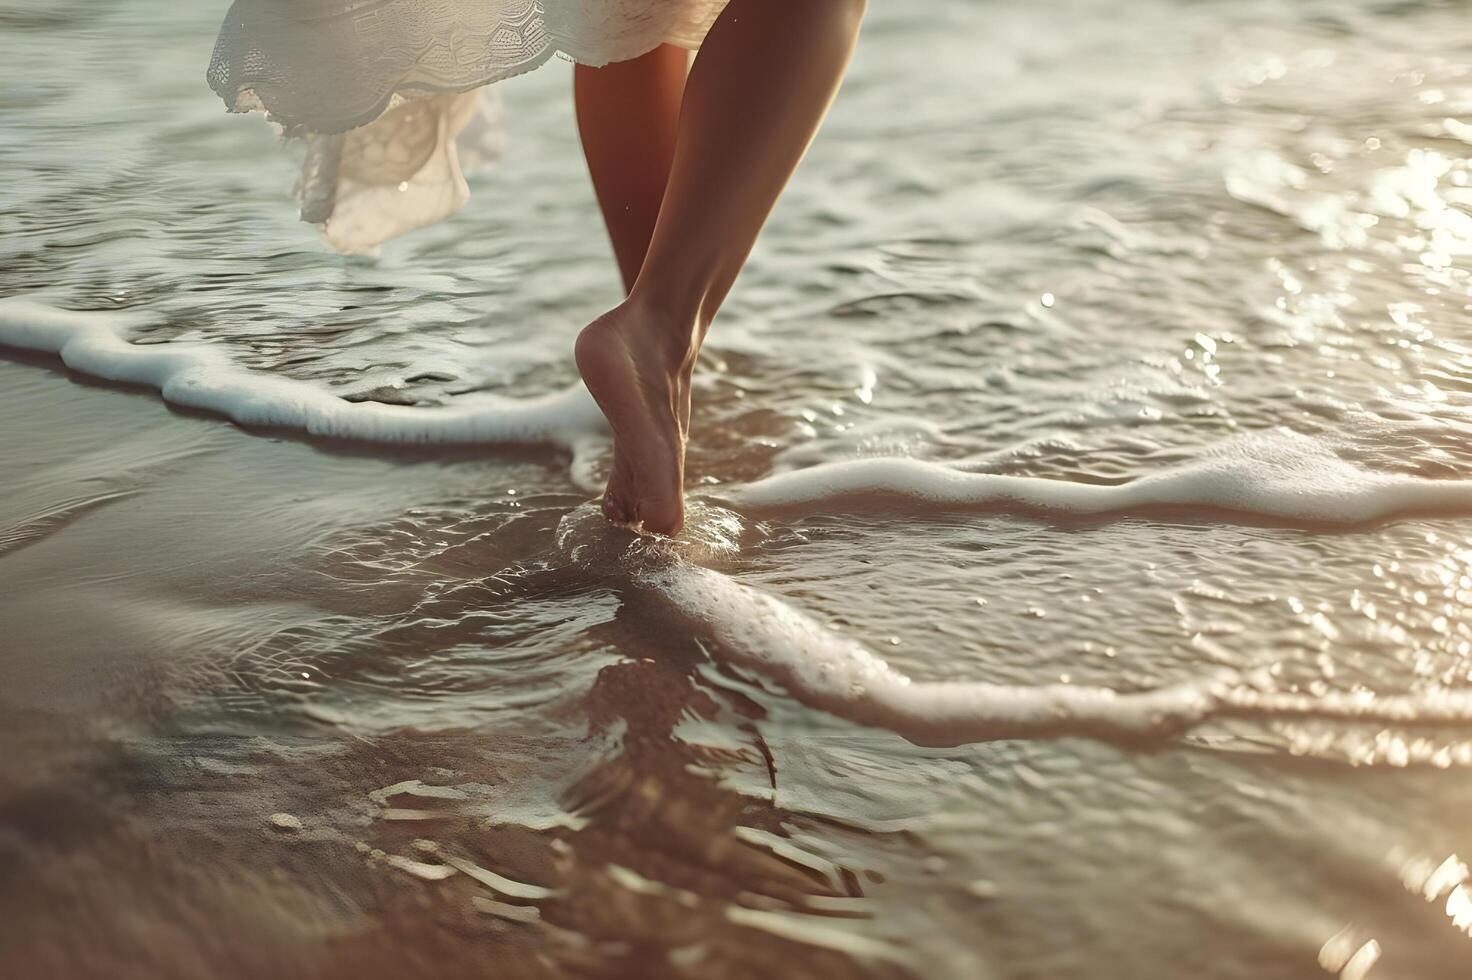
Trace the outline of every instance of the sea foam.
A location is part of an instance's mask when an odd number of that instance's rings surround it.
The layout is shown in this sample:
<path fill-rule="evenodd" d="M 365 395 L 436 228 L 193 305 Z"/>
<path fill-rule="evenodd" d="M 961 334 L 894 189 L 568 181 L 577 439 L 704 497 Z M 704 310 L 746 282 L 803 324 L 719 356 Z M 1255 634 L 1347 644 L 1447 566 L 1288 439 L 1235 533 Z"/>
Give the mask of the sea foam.
<path fill-rule="evenodd" d="M 857 640 L 832 630 L 785 599 L 688 560 L 682 544 L 641 537 L 608 524 L 590 504 L 565 515 L 556 536 L 563 554 L 580 575 L 600 569 L 624 598 L 662 626 L 701 640 L 711 655 L 769 678 L 800 703 L 863 725 L 886 729 L 924 746 L 953 746 L 989 740 L 1078 736 L 1125 742 L 1167 738 L 1222 717 L 1270 722 L 1307 719 L 1406 726 L 1458 726 L 1472 723 L 1472 690 L 1438 689 L 1386 696 L 1366 691 L 1309 695 L 1272 689 L 1266 671 L 1250 678 L 1239 671 L 1221 671 L 1153 689 L 1125 692 L 1099 686 L 1053 683 L 1032 686 L 963 681 L 918 682 L 885 661 Z"/>
<path fill-rule="evenodd" d="M 1122 484 L 1100 485 L 1053 479 L 970 472 L 952 465 L 905 458 L 874 458 L 827 463 L 723 489 L 719 499 L 747 514 L 820 506 L 830 512 L 895 497 L 929 511 L 988 510 L 1084 516 L 1146 512 L 1163 508 L 1187 508 L 1318 525 L 1355 525 L 1414 513 L 1472 514 L 1472 481 L 1435 480 L 1368 470 L 1341 459 L 1321 441 L 1284 429 L 1242 433 L 1202 452 L 1196 459 Z M 200 343 L 135 344 L 127 338 L 139 321 L 129 315 L 64 311 L 19 299 L 0 299 L 0 345 L 57 354 L 69 368 L 103 379 L 153 387 L 171 404 L 217 413 L 243 425 L 281 427 L 316 436 L 390 444 L 547 444 L 572 451 L 574 483 L 592 493 L 602 488 L 595 469 L 610 444 L 605 420 L 581 383 L 547 396 L 519 399 L 484 394 L 461 396 L 450 406 L 407 406 L 348 401 L 309 382 L 279 377 L 234 365 L 219 348 Z"/>
<path fill-rule="evenodd" d="M 581 383 L 549 396 L 520 399 L 481 394 L 451 406 L 407 406 L 348 401 L 311 383 L 241 368 L 214 346 L 196 343 L 136 344 L 127 339 L 139 319 L 123 314 L 64 311 L 24 300 L 0 299 L 0 344 L 59 356 L 69 368 L 101 379 L 155 388 L 170 404 L 217 413 L 242 425 L 290 428 L 315 436 L 390 444 L 549 444 L 574 451 L 574 473 L 581 484 L 593 483 L 587 459 L 607 445 L 606 422 Z"/>
<path fill-rule="evenodd" d="M 834 632 L 780 598 L 739 583 L 723 574 L 682 561 L 639 577 L 644 600 L 669 604 L 689 621 L 697 634 L 707 633 L 719 655 L 773 679 L 798 701 L 860 724 L 884 728 L 922 745 L 949 746 L 999 739 L 1081 736 L 1126 741 L 1174 736 L 1218 717 L 1271 721 L 1299 719 L 1420 726 L 1464 725 L 1472 721 L 1472 690 L 1437 690 L 1386 697 L 1367 692 L 1310 695 L 1264 690 L 1231 672 L 1133 693 L 1078 684 L 1003 685 L 980 682 L 923 682 L 913 680 L 854 640 Z"/>
<path fill-rule="evenodd" d="M 947 464 L 900 458 L 871 458 L 831 463 L 774 475 L 725 492 L 728 503 L 748 513 L 821 506 L 826 512 L 895 497 L 929 510 L 993 510 L 1089 516 L 1185 507 L 1316 524 L 1355 525 L 1412 513 L 1472 513 L 1472 481 L 1429 479 L 1370 471 L 1345 461 L 1319 441 L 1283 428 L 1240 434 L 1206 450 L 1193 461 L 1118 485 L 1087 484 L 1055 479 L 967 472 Z"/>
<path fill-rule="evenodd" d="M 628 533 L 608 525 L 591 505 L 568 514 L 558 540 L 578 566 L 613 569 L 628 597 L 684 622 L 693 635 L 709 638 L 721 656 L 777 680 L 796 700 L 862 724 L 883 727 L 921 744 L 950 745 L 1001 738 L 1083 735 L 1114 739 L 1152 737 L 1183 731 L 1215 717 L 1306 718 L 1422 725 L 1472 723 L 1472 691 L 1444 691 L 1388 697 L 1359 694 L 1312 696 L 1260 690 L 1236 677 L 1216 676 L 1135 693 L 1066 683 L 1025 687 L 984 682 L 916 682 L 854 640 L 837 634 L 783 600 L 641 540 L 630 550 Z M 777 475 L 726 492 L 733 504 L 748 511 L 820 504 L 827 509 L 877 495 L 898 495 L 937 508 L 1003 508 L 1095 514 L 1185 505 L 1331 523 L 1363 522 L 1410 511 L 1472 510 L 1472 484 L 1375 473 L 1352 466 L 1310 438 L 1282 430 L 1232 439 L 1189 464 L 1114 487 L 966 472 L 945 465 L 905 459 L 872 459 L 830 464 Z M 543 443 L 571 448 L 576 458 L 606 445 L 603 419 L 582 386 L 553 395 L 525 400 L 488 397 L 462 407 L 412 407 L 348 402 L 307 382 L 278 378 L 235 366 L 219 350 L 200 344 L 137 345 L 127 340 L 130 318 L 111 314 L 67 312 L 17 300 L 0 300 L 0 344 L 57 354 L 68 367 L 104 379 L 156 388 L 172 404 L 215 412 L 242 424 L 286 427 L 321 436 L 390 443 Z M 587 548 L 616 550 L 614 562 L 588 561 Z"/>

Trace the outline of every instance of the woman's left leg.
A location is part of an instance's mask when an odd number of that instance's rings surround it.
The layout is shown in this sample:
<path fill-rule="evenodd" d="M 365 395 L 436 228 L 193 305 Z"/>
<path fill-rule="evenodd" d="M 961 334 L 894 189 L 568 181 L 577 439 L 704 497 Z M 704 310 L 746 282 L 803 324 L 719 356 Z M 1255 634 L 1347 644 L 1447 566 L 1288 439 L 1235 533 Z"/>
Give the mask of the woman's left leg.
<path fill-rule="evenodd" d="M 598 68 L 576 66 L 574 88 L 579 130 L 592 181 L 616 255 L 626 291 L 632 287 L 642 267 L 661 206 L 673 160 L 680 109 L 690 62 L 689 51 L 670 45 L 664 45 L 639 58 Z"/>

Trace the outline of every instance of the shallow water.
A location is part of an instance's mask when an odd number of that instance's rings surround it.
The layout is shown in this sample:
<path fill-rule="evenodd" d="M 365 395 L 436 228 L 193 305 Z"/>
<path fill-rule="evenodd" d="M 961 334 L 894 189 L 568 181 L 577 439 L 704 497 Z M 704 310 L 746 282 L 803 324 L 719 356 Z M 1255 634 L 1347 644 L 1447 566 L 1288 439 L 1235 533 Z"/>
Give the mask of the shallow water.
<path fill-rule="evenodd" d="M 588 510 L 607 442 L 572 384 L 571 337 L 618 293 L 577 148 L 562 64 L 504 86 L 513 140 L 461 216 L 363 259 L 331 256 L 293 216 L 293 164 L 261 122 L 224 116 L 200 79 L 221 9 L 128 2 L 0 5 L 0 173 L 0 383 L 10 425 L 0 437 L 0 600 L 9 683 L 0 687 L 0 841 L 5 972 L 75 976 L 508 976 L 1463 977 L 1469 960 L 1466 691 L 1472 687 L 1472 325 L 1467 258 L 1472 246 L 1472 24 L 1460 2 L 875 3 L 850 83 L 713 335 L 697 381 L 690 528 L 677 548 L 630 541 Z"/>

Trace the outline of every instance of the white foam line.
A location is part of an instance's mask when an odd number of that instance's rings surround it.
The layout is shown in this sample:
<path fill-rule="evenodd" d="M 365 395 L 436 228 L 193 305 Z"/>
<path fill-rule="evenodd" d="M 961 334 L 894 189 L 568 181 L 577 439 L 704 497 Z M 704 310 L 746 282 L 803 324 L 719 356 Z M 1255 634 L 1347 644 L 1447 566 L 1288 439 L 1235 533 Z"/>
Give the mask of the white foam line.
<path fill-rule="evenodd" d="M 646 600 L 669 603 L 715 643 L 716 653 L 778 681 L 797 701 L 861 724 L 886 728 L 922 745 L 951 746 L 987 740 L 1078 735 L 1118 741 L 1173 736 L 1218 716 L 1264 720 L 1309 719 L 1424 726 L 1472 724 L 1472 690 L 1439 691 L 1383 698 L 1367 694 L 1333 694 L 1319 697 L 1259 691 L 1241 685 L 1237 676 L 1222 676 L 1134 693 L 1073 684 L 1018 686 L 971 682 L 915 682 L 855 641 L 840 636 L 778 598 L 739 583 L 714 571 L 679 560 L 636 577 Z"/>
<path fill-rule="evenodd" d="M 797 508 L 821 503 L 826 511 L 890 496 L 938 510 L 1006 509 L 1096 515 L 1170 506 L 1197 507 L 1290 520 L 1334 524 L 1358 524 L 1409 513 L 1472 513 L 1472 481 L 1427 479 L 1365 470 L 1344 461 L 1311 438 L 1281 429 L 1231 439 L 1189 464 L 1117 485 L 1098 485 L 1032 477 L 968 473 L 948 465 L 911 459 L 877 458 L 832 463 L 775 475 L 725 492 L 724 499 L 745 513 Z"/>
<path fill-rule="evenodd" d="M 1263 692 L 1244 687 L 1228 688 L 1218 691 L 1213 713 L 1220 716 L 1282 720 L 1298 718 L 1348 722 L 1366 722 L 1423 727 L 1454 726 L 1472 723 L 1472 690 L 1462 689 L 1428 690 L 1408 695 L 1381 696 L 1371 692 L 1334 692 L 1321 695 L 1309 695 L 1279 692 Z"/>
<path fill-rule="evenodd" d="M 0 299 L 0 344 L 57 355 L 69 368 L 102 379 L 154 388 L 171 404 L 216 413 L 243 425 L 283 427 L 322 437 L 399 444 L 547 444 L 569 448 L 578 456 L 604 442 L 605 421 L 581 383 L 555 395 L 524 399 L 481 397 L 472 405 L 420 407 L 350 402 L 308 383 L 233 366 L 222 352 L 206 344 L 176 343 L 141 345 L 128 342 L 128 328 L 137 321 L 117 315 L 63 311 L 24 300 Z"/>
<path fill-rule="evenodd" d="M 915 682 L 860 645 L 834 633 L 781 600 L 677 558 L 633 577 L 646 595 L 671 605 L 712 637 L 731 659 L 775 678 L 802 702 L 864 724 L 886 727 L 922 744 L 951 745 L 990 739 L 1078 734 L 1109 738 L 1151 736 L 1181 731 L 1213 717 L 1308 718 L 1424 725 L 1472 723 L 1472 691 L 1444 691 L 1385 699 L 1359 695 L 1302 696 L 1234 687 L 1218 678 L 1131 694 L 1073 684 L 1026 687 L 964 682 Z M 1200 505 L 1278 517 L 1360 523 L 1411 510 L 1472 510 L 1472 483 L 1373 473 L 1348 464 L 1311 439 L 1281 430 L 1237 440 L 1184 467 L 1114 487 L 966 472 L 939 464 L 903 459 L 875 459 L 832 464 L 774 476 L 734 490 L 729 499 L 748 509 L 787 507 L 878 494 L 895 494 L 942 507 L 1016 506 L 1089 515 L 1164 505 Z M 535 399 L 486 398 L 473 406 L 421 408 L 346 401 L 305 382 L 278 378 L 233 366 L 218 350 L 199 344 L 136 345 L 126 339 L 128 319 L 106 314 L 68 312 L 13 299 L 0 301 L 0 344 L 58 355 L 69 368 L 104 379 L 156 388 L 172 404 L 218 413 L 240 424 L 287 427 L 319 436 L 392 443 L 545 443 L 573 449 L 576 473 L 605 431 L 601 413 L 582 387 Z"/>
<path fill-rule="evenodd" d="M 1370 471 L 1345 462 L 1318 441 L 1283 429 L 1243 434 L 1211 448 L 1190 463 L 1115 486 L 1030 477 L 970 473 L 945 464 L 909 459 L 881 458 L 832 463 L 773 476 L 725 491 L 724 499 L 746 512 L 800 507 L 820 503 L 829 511 L 889 495 L 937 510 L 1007 509 L 1089 515 L 1137 511 L 1154 507 L 1184 506 L 1325 524 L 1359 524 L 1410 513 L 1472 513 L 1472 481 L 1438 480 Z M 69 368 L 103 379 L 153 387 L 172 404 L 216 413 L 243 425 L 282 427 L 317 436 L 391 444 L 547 444 L 572 450 L 574 482 L 591 491 L 598 490 L 595 460 L 607 444 L 606 422 L 581 384 L 553 395 L 524 399 L 480 396 L 447 406 L 424 407 L 349 402 L 313 384 L 238 367 L 215 346 L 194 343 L 134 344 L 127 337 L 136 320 L 119 314 L 69 312 L 14 298 L 0 300 L 0 344 L 58 355 Z"/>

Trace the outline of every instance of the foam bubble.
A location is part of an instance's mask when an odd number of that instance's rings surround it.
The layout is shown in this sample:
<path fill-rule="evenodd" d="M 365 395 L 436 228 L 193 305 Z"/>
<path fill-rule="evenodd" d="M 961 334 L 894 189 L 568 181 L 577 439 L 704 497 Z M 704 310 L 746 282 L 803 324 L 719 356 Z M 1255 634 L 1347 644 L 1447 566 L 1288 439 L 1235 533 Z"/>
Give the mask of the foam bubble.
<path fill-rule="evenodd" d="M 935 510 L 999 510 L 1094 515 L 1172 507 L 1193 507 L 1315 524 L 1354 525 L 1411 513 L 1472 513 L 1472 481 L 1428 479 L 1366 470 L 1343 460 L 1319 441 L 1283 428 L 1239 435 L 1210 449 L 1191 462 L 1119 485 L 1098 485 L 1032 477 L 969 473 L 946 464 L 899 458 L 875 458 L 832 463 L 775 475 L 726 492 L 728 502 L 746 511 L 777 510 L 822 504 L 825 510 L 895 496 Z"/>
<path fill-rule="evenodd" d="M 796 700 L 858 723 L 888 729 L 922 745 L 955 745 L 994 739 L 1079 734 L 1110 738 L 1138 737 L 1186 729 L 1208 717 L 1215 702 L 1207 684 L 1189 684 L 1136 694 L 1121 694 L 1108 689 L 1068 685 L 1028 687 L 965 682 L 916 682 L 855 641 L 833 632 L 788 603 L 711 570 L 676 561 L 665 568 L 640 575 L 637 584 L 646 588 L 646 600 L 667 603 L 713 641 L 713 651 L 779 682 Z"/>
<path fill-rule="evenodd" d="M 709 642 L 710 653 L 775 680 L 797 701 L 860 724 L 888 729 L 918 744 L 950 746 L 995 739 L 1082 736 L 1127 741 L 1174 736 L 1215 718 L 1242 718 L 1264 721 L 1299 719 L 1419 726 L 1472 724 L 1472 690 L 1436 690 L 1386 697 L 1367 692 L 1311 696 L 1263 689 L 1235 673 L 1222 672 L 1150 690 L 1123 692 L 1104 687 L 1071 684 L 1013 685 L 958 681 L 924 682 L 911 679 L 855 640 L 835 632 L 781 598 L 689 561 L 676 546 L 610 526 L 589 504 L 566 515 L 557 536 L 565 557 L 577 563 L 579 575 L 596 568 L 609 574 L 627 601 L 639 604 L 668 629 L 673 625 Z"/>
<path fill-rule="evenodd" d="M 645 576 L 643 582 L 711 633 L 718 649 L 733 660 L 779 681 L 795 699 L 859 723 L 888 729 L 922 745 L 957 745 L 986 740 L 1077 735 L 1114 740 L 1164 737 L 1181 733 L 1214 718 L 1242 718 L 1263 721 L 1301 719 L 1422 726 L 1463 725 L 1472 722 L 1472 691 L 1442 689 L 1388 697 L 1366 692 L 1314 696 L 1258 690 L 1227 673 L 1129 694 L 1102 687 L 1065 684 L 1025 686 L 969 682 L 918 682 L 897 670 L 857 642 L 837 634 L 783 601 L 710 570 L 680 562 Z"/>
<path fill-rule="evenodd" d="M 491 395 L 461 396 L 453 406 L 423 407 L 349 402 L 306 381 L 278 377 L 233 365 L 225 354 L 208 344 L 174 343 L 147 345 L 132 344 L 126 337 L 139 321 L 126 315 L 64 311 L 20 299 L 0 300 L 0 344 L 58 355 L 69 368 L 102 379 L 154 388 L 171 404 L 216 413 L 243 425 L 290 428 L 315 436 L 394 444 L 550 444 L 574 451 L 574 477 L 581 483 L 593 483 L 591 458 L 607 444 L 606 422 L 582 384 L 543 397 L 516 399 Z"/>
<path fill-rule="evenodd" d="M 1119 485 L 1084 484 L 1064 480 L 966 472 L 953 466 L 904 458 L 877 458 L 822 464 L 726 490 L 723 499 L 747 513 L 822 504 L 827 511 L 888 496 L 937 510 L 1004 510 L 1086 515 L 1132 512 L 1164 507 L 1194 507 L 1277 519 L 1335 525 L 1359 524 L 1411 513 L 1472 513 L 1472 481 L 1435 480 L 1371 471 L 1346 462 L 1317 440 L 1283 429 L 1243 434 L 1213 447 L 1191 462 Z M 483 394 L 459 396 L 453 405 L 427 407 L 349 402 L 309 382 L 279 377 L 233 365 L 222 351 L 203 343 L 133 344 L 126 338 L 138 320 L 127 315 L 63 311 L 21 299 L 0 300 L 0 344 L 59 355 L 68 367 L 103 379 L 152 387 L 173 404 L 217 413 L 240 424 L 294 429 L 311 435 L 390 444 L 547 444 L 573 451 L 572 480 L 590 492 L 599 489 L 597 460 L 608 446 L 606 423 L 582 384 L 542 397 L 519 399 Z"/>

